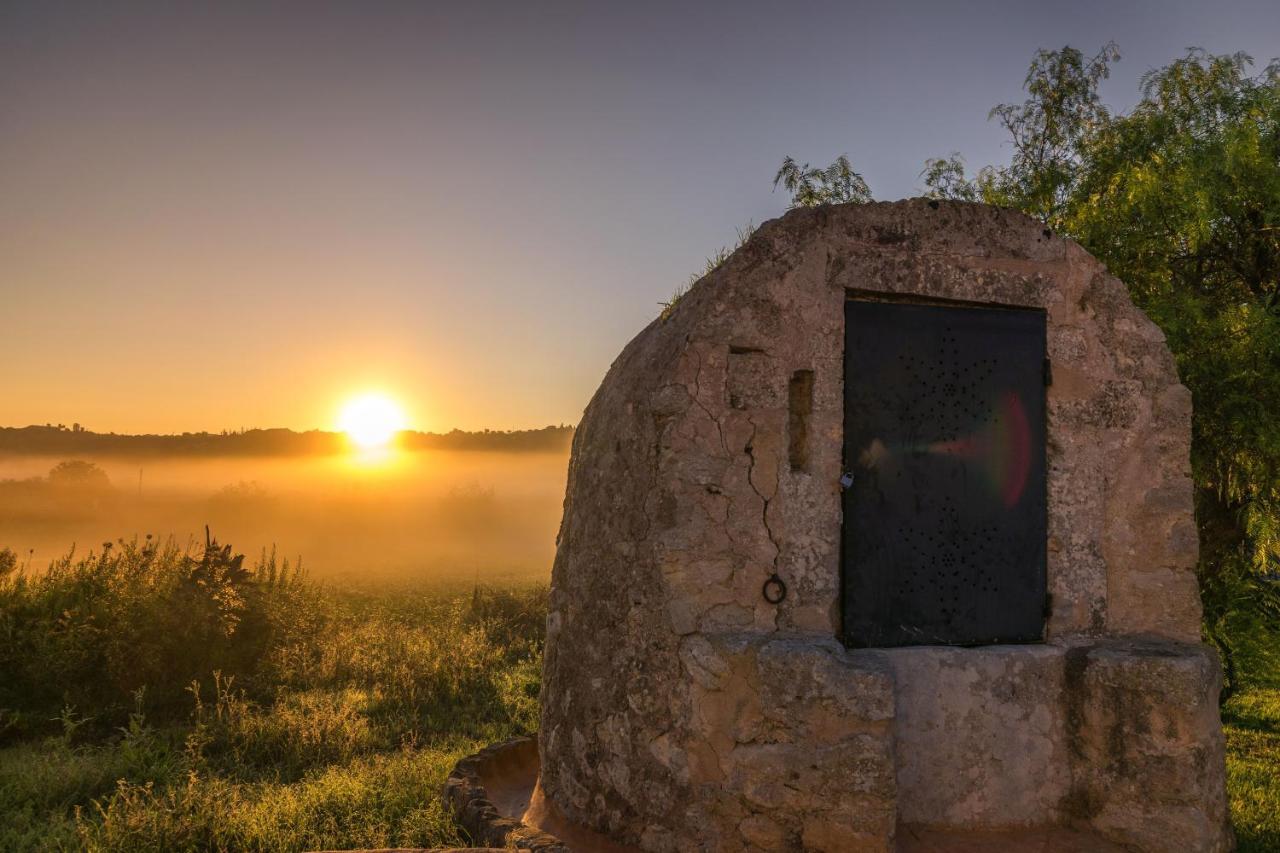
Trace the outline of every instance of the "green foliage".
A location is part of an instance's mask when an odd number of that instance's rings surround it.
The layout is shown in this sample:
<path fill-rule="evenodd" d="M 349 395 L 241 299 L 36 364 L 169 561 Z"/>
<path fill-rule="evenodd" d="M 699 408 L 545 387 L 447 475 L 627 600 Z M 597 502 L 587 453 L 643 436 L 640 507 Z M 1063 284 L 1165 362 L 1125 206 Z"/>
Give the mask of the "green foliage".
<path fill-rule="evenodd" d="M 287 851 L 329 849 L 465 846 L 465 842 L 436 794 L 458 754 L 444 751 L 408 749 L 365 757 L 344 766 L 328 766 L 291 785 L 239 783 L 223 777 L 193 772 L 164 786 L 120 781 L 110 795 L 76 816 L 74 845 L 90 851 L 129 853 L 136 851 Z"/>
<path fill-rule="evenodd" d="M 1011 135 L 1015 152 L 1009 166 L 985 168 L 969 181 L 958 157 L 929 161 L 923 174 L 931 195 L 1018 207 L 1077 240 L 1127 283 L 1135 300 L 1162 328 L 1195 402 L 1192 456 L 1202 548 L 1199 570 L 1205 609 L 1205 634 L 1223 653 L 1230 693 L 1237 685 L 1280 677 L 1280 572 L 1280 273 L 1280 65 L 1250 76 L 1247 55 L 1216 56 L 1197 50 L 1143 77 L 1141 102 L 1127 115 L 1112 115 L 1099 98 L 1098 86 L 1119 54 L 1111 44 L 1089 61 L 1074 47 L 1037 54 L 1025 83 L 1029 98 L 1021 105 L 1001 105 L 991 112 Z"/>
<path fill-rule="evenodd" d="M 1089 164 L 1081 154 L 1082 143 L 1093 133 L 1107 123 L 1110 114 L 1098 95 L 1098 85 L 1109 76 L 1109 64 L 1120 57 L 1115 43 L 1106 44 L 1091 60 L 1070 46 L 1057 51 L 1038 50 L 1023 85 L 1029 96 L 1023 104 L 999 104 L 989 113 L 1007 130 L 1015 150 L 1008 168 L 986 171 L 978 177 L 985 196 L 995 203 L 1005 200 L 1046 221 L 1052 221 L 1067 206 L 1074 183 Z"/>
<path fill-rule="evenodd" d="M 791 207 L 807 207 L 825 204 L 854 203 L 864 203 L 872 201 L 871 189 L 861 175 L 853 171 L 847 155 L 840 155 L 833 163 L 824 169 L 812 167 L 807 163 L 800 165 L 790 156 L 785 157 L 773 181 L 775 189 L 781 184 L 791 195 Z"/>
<path fill-rule="evenodd" d="M 958 153 L 953 152 L 949 157 L 926 160 L 925 170 L 921 173 L 927 188 L 926 196 L 930 198 L 941 198 L 972 202 L 981 201 L 981 191 L 977 183 L 967 180 L 964 161 Z"/>
<path fill-rule="evenodd" d="M 284 643 L 305 626 L 306 611 L 296 606 L 305 592 L 301 570 L 266 554 L 251 570 L 243 567 L 243 556 L 232 556 L 230 549 L 212 542 L 195 558 L 169 542 L 161 545 L 149 539 L 105 543 L 100 552 L 78 559 L 72 554 L 56 561 L 44 573 L 9 572 L 0 582 L 0 704 L 13 718 L 8 735 L 45 732 L 58 708 L 92 709 L 92 729 L 110 729 L 125 722 L 137 695 L 144 695 L 148 713 L 166 715 L 185 702 L 185 686 L 195 679 L 208 679 L 214 669 L 248 678 L 256 674 L 269 649 Z"/>
<path fill-rule="evenodd" d="M 346 847 L 426 847 L 464 843 L 435 795 L 453 761 L 481 745 L 536 730 L 546 589 L 337 591 L 316 584 L 267 553 L 250 569 L 229 549 L 212 542 L 196 555 L 144 543 L 117 543 L 100 554 L 60 560 L 47 575 L 29 576 L 0 550 L 0 635 L 15 640 L 0 647 L 0 728 L 10 745 L 0 755 L 0 850 L 289 850 Z M 159 629 L 136 623 L 159 619 Z"/>

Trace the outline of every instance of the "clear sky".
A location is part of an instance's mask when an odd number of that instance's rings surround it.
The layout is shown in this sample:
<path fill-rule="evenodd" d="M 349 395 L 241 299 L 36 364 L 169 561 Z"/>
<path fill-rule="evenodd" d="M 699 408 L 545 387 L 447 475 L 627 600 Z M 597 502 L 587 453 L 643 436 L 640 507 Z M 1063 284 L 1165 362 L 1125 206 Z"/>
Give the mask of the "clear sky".
<path fill-rule="evenodd" d="M 1097 2 L 593 3 L 66 3 L 0 1 L 0 425 L 74 421 L 99 431 L 157 432 L 248 427 L 331 428 L 343 397 L 379 388 L 401 400 L 418 429 L 516 428 L 575 421 L 613 358 L 707 254 L 734 238 L 735 227 L 780 215 L 786 198 L 771 191 L 771 178 L 784 154 L 822 165 L 846 151 L 880 199 L 917 195 L 923 159 L 959 150 L 973 167 L 1008 158 L 1000 130 L 986 118 L 991 105 L 1016 99 L 1033 51 L 1069 43 L 1091 52 L 1112 38 L 1124 54 L 1104 92 L 1121 109 L 1135 102 L 1138 77 L 1195 44 L 1216 52 L 1248 51 L 1261 65 L 1280 52 L 1280 2 Z"/>

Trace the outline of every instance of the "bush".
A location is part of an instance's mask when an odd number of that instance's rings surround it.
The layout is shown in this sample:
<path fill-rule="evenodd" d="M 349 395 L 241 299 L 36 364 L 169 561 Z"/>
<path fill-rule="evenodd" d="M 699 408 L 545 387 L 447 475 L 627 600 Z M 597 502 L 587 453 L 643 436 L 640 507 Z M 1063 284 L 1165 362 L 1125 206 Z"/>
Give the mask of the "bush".
<path fill-rule="evenodd" d="M 251 570 L 243 567 L 244 558 L 211 540 L 197 558 L 169 543 L 157 545 L 149 539 L 104 543 L 102 552 L 78 559 L 71 553 L 37 576 L 11 570 L 0 575 L 0 633 L 6 640 L 0 648 L 0 706 L 9 712 L 8 738 L 46 732 L 64 708 L 90 709 L 92 728 L 100 733 L 123 724 L 132 709 L 164 719 L 185 715 L 190 707 L 185 693 L 192 681 L 208 680 L 215 669 L 252 683 L 270 649 L 293 640 L 302 627 L 298 613 L 306 611 L 317 593 L 298 569 L 266 553 Z M 134 695 L 145 697 L 142 709 L 134 709 Z"/>

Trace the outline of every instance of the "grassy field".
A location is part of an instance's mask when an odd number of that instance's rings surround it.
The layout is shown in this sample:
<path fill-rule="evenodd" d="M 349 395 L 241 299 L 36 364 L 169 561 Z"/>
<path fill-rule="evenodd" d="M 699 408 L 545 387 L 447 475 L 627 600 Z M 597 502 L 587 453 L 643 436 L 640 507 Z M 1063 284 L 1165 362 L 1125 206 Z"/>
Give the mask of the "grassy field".
<path fill-rule="evenodd" d="M 268 554 L 249 567 L 217 546 L 195 555 L 145 542 L 122 542 L 84 559 L 67 559 L 35 577 L 16 570 L 12 556 L 0 550 L 0 811 L 0 850 L 188 851 L 455 845 L 466 841 L 442 808 L 436 794 L 454 761 L 481 745 L 535 729 L 546 589 L 530 585 L 505 589 L 381 587 L 367 590 L 321 586 Z M 1236 697 L 1226 708 L 1230 795 L 1242 851 L 1280 851 L 1280 691 L 1255 690 Z"/>
<path fill-rule="evenodd" d="M 106 553 L 60 563 L 48 574 L 25 578 L 0 556 L 0 662 L 0 851 L 79 849 L 110 851 L 269 850 L 457 844 L 464 842 L 436 796 L 455 760 L 483 744 L 535 729 L 546 588 L 338 590 L 317 585 L 269 556 L 248 568 L 219 548 L 194 557 L 145 543 L 118 543 Z"/>

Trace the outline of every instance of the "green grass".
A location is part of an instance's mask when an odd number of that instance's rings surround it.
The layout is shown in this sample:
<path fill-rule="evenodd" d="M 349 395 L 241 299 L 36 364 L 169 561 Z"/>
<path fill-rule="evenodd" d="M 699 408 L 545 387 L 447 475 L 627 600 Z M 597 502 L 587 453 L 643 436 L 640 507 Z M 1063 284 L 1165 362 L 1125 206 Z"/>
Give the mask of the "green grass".
<path fill-rule="evenodd" d="M 1223 714 L 1227 743 L 1227 769 L 1230 806 L 1241 853 L 1261 853 L 1265 851 L 1280 851 L 1280 689 L 1256 689 L 1237 696 L 1227 703 Z"/>
<path fill-rule="evenodd" d="M 62 562 L 46 575 L 26 576 L 0 562 L 0 808 L 0 850 L 236 850 L 289 851 L 325 848 L 460 845 L 468 841 L 445 812 L 438 794 L 453 762 L 482 745 L 535 730 L 546 588 L 337 590 L 314 584 L 268 555 L 249 569 L 222 548 L 192 555 L 146 543 L 119 543 L 105 553 Z"/>
<path fill-rule="evenodd" d="M 118 543 L 104 553 L 61 561 L 47 575 L 23 575 L 0 553 L 0 850 L 181 851 L 191 850 L 278 851 L 331 848 L 460 845 L 468 841 L 446 813 L 437 794 L 455 760 L 485 744 L 535 730 L 546 589 L 334 588 L 317 585 L 267 554 L 249 569 L 222 548 L 192 555 L 146 543 Z M 1240 693 L 1225 708 L 1230 806 L 1242 852 L 1280 850 L 1280 689 Z"/>

